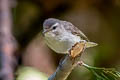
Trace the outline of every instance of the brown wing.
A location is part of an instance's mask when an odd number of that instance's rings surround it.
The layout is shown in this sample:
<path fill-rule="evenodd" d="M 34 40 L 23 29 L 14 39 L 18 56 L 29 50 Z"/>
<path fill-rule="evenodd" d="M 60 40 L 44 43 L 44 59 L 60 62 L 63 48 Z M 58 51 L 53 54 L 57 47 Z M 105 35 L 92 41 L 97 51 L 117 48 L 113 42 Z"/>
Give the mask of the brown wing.
<path fill-rule="evenodd" d="M 86 37 L 82 31 L 81 31 L 71 23 L 66 21 L 62 21 L 66 30 L 67 30 L 73 34 L 80 36 L 83 40 L 89 41 L 87 37 Z"/>

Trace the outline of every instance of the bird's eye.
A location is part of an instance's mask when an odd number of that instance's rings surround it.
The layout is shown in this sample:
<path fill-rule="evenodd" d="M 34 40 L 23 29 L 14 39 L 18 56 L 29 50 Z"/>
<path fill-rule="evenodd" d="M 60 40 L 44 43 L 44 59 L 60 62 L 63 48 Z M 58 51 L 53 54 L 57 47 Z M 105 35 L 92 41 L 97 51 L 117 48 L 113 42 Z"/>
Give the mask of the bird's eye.
<path fill-rule="evenodd" d="M 58 26 L 53 26 L 53 29 L 56 29 L 57 27 Z"/>

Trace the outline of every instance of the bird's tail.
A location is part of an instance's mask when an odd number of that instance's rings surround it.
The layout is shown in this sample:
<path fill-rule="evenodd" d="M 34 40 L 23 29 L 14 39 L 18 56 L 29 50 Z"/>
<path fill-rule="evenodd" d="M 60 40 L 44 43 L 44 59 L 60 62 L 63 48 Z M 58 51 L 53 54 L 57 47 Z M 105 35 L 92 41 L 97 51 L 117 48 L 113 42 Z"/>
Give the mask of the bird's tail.
<path fill-rule="evenodd" d="M 91 42 L 86 42 L 86 48 L 88 48 L 93 47 L 99 45 L 97 43 Z"/>

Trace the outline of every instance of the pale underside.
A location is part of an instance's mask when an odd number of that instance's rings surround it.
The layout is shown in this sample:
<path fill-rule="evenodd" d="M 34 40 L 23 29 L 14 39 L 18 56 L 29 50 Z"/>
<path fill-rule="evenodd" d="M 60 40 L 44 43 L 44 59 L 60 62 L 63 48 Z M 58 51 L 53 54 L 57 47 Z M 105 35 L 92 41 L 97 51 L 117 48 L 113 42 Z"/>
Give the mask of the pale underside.
<path fill-rule="evenodd" d="M 45 38 L 47 45 L 53 50 L 57 53 L 61 53 L 65 54 L 69 52 L 68 51 L 72 48 L 73 45 L 74 47 L 74 43 L 75 45 L 78 41 L 79 43 L 81 39 L 80 36 L 75 35 L 67 33 L 68 32 L 64 32 L 62 35 L 58 35 L 56 36 L 51 32 L 49 32 L 45 34 L 46 37 Z"/>

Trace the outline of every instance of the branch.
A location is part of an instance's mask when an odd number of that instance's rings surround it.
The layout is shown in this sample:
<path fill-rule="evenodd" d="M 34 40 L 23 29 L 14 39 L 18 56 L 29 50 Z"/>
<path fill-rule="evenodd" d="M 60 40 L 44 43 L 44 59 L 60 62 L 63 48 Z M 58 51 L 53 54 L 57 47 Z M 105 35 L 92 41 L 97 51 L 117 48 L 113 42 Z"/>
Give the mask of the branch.
<path fill-rule="evenodd" d="M 48 80 L 66 80 L 69 75 L 73 69 L 77 66 L 77 64 L 80 59 L 81 55 L 83 52 L 85 48 L 85 43 L 83 42 L 79 42 L 81 43 L 76 43 L 72 48 L 69 53 L 69 55 L 66 55 L 63 61 L 61 61 L 55 73 L 51 76 L 50 76 Z"/>
<path fill-rule="evenodd" d="M 116 80 L 120 79 L 120 72 L 116 71 L 115 68 L 102 68 L 90 66 L 81 61 L 77 63 L 81 66 L 84 66 L 86 68 L 90 71 L 91 71 L 91 72 L 94 76 L 95 80 Z"/>

